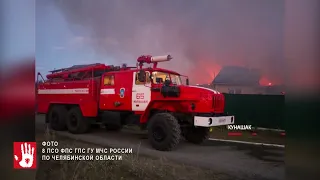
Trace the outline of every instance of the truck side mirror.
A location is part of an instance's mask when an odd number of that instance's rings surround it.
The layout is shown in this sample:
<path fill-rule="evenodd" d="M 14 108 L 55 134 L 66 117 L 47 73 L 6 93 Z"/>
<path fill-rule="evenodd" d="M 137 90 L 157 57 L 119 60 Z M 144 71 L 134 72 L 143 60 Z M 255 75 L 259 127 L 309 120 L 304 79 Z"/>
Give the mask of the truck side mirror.
<path fill-rule="evenodd" d="M 189 85 L 189 79 L 187 77 L 186 81 L 186 85 Z"/>
<path fill-rule="evenodd" d="M 141 82 L 146 82 L 146 72 L 144 70 L 140 70 L 138 74 L 138 80 Z"/>

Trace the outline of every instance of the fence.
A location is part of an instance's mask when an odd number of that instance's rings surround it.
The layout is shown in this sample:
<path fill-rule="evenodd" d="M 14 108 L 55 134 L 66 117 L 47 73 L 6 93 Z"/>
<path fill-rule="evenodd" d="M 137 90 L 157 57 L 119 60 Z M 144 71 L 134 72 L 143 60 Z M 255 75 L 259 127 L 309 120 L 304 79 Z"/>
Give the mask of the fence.
<path fill-rule="evenodd" d="M 285 130 L 284 124 L 285 120 L 284 112 L 285 100 L 284 95 L 264 95 L 242 94 L 224 94 L 226 100 L 225 111 L 231 115 L 235 115 L 235 124 L 250 124 L 256 127 L 268 128 L 275 129 L 281 129 Z"/>

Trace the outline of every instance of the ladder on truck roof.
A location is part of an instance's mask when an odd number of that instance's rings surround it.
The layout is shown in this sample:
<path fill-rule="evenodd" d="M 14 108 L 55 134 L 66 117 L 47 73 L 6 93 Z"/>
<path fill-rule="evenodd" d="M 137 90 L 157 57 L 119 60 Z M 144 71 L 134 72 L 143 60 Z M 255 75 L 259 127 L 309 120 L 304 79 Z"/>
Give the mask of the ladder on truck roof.
<path fill-rule="evenodd" d="M 74 65 L 68 68 L 54 69 L 56 70 L 48 71 L 52 73 L 52 74 L 55 73 L 62 72 L 70 70 L 82 69 L 83 68 L 93 67 L 93 68 L 97 66 L 105 66 L 105 65 L 100 63 L 96 63 L 94 64 L 88 64 L 78 65 Z"/>
<path fill-rule="evenodd" d="M 73 80 L 76 79 L 82 79 L 87 75 L 93 74 L 89 77 L 96 77 L 100 76 L 104 73 L 106 72 L 123 70 L 131 68 L 132 67 L 124 67 L 123 65 L 122 69 L 120 66 L 107 65 L 99 63 L 98 63 L 93 64 L 75 65 L 74 65 L 68 68 L 63 68 L 55 70 L 49 71 L 52 74 L 47 75 L 47 78 L 52 80 L 53 79 Z"/>

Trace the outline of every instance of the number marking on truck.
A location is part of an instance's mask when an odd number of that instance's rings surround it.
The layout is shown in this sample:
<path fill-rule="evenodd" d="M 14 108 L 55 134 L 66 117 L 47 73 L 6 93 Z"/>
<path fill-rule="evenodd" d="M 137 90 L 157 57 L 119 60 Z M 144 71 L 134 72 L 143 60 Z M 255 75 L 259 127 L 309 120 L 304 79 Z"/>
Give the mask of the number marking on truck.
<path fill-rule="evenodd" d="M 136 95 L 136 99 L 144 99 L 144 93 L 137 93 Z"/>

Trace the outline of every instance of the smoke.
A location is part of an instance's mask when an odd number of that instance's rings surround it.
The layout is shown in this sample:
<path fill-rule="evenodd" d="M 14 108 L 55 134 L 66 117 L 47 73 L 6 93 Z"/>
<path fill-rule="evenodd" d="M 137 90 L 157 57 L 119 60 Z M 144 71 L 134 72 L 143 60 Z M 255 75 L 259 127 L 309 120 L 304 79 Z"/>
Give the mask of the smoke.
<path fill-rule="evenodd" d="M 174 58 L 171 62 L 163 63 L 159 66 L 168 68 L 190 76 L 191 82 L 204 83 L 211 82 L 214 75 L 218 73 L 222 66 L 229 65 L 238 65 L 261 69 L 263 74 L 273 81 L 280 81 L 282 77 L 283 55 L 283 2 L 278 0 L 240 0 L 203 0 L 199 1 L 189 0 L 164 0 L 160 1 L 146 0 L 55 0 L 54 4 L 61 12 L 70 25 L 70 29 L 76 31 L 79 26 L 90 30 L 91 34 L 86 40 L 99 54 L 103 54 L 120 60 L 116 63 L 125 62 L 129 64 L 135 64 L 135 59 L 142 54 L 158 55 L 171 54 Z"/>
<path fill-rule="evenodd" d="M 320 74 L 319 76 L 320 50 L 319 52 L 320 46 L 320 0 L 310 0 L 306 1 L 294 0 L 286 0 L 285 7 L 285 18 L 284 57 L 286 61 L 286 84 L 292 88 L 289 89 L 296 89 L 300 90 L 305 88 L 319 90 L 320 85 L 319 80 Z"/>

